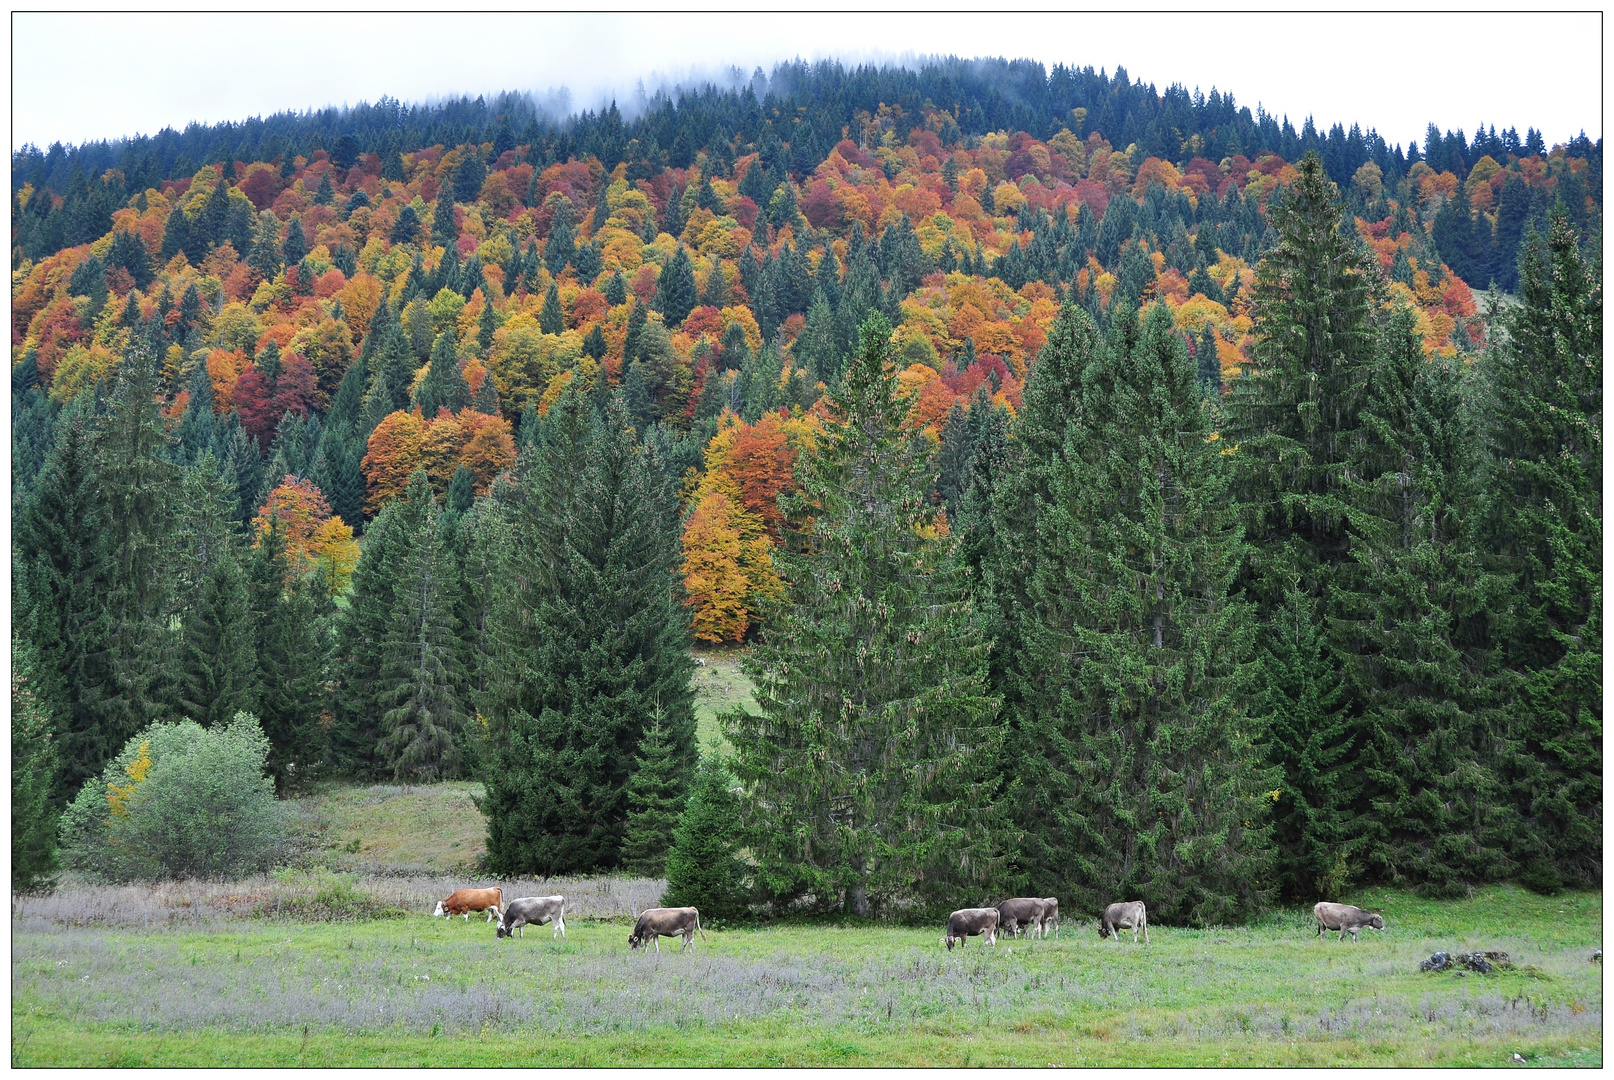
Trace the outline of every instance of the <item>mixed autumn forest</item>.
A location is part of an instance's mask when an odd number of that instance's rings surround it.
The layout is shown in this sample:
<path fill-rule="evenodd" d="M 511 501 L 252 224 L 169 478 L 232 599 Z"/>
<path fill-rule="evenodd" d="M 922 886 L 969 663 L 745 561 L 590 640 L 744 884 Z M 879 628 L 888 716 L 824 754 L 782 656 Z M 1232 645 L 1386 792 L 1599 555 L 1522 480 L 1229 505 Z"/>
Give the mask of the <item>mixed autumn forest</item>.
<path fill-rule="evenodd" d="M 383 102 L 12 155 L 13 858 L 24 885 L 54 872 L 61 810 L 145 777 L 131 741 L 156 721 L 258 718 L 281 795 L 326 777 L 482 780 L 490 869 L 498 873 L 663 872 L 707 911 L 907 910 L 993 887 L 1095 902 L 1138 892 L 1163 922 L 1228 923 L 1284 899 L 1337 898 L 1357 884 L 1391 884 L 1446 898 L 1500 880 L 1544 891 L 1601 884 L 1601 142 L 1482 127 L 1391 146 L 1370 129 L 1300 127 L 1224 96 L 1027 63 L 942 61 L 913 70 L 786 65 L 744 87 L 660 94 L 642 115 L 543 116 L 519 95 L 417 106 Z M 727 754 L 696 743 L 691 642 L 743 644 L 759 707 L 724 717 Z"/>

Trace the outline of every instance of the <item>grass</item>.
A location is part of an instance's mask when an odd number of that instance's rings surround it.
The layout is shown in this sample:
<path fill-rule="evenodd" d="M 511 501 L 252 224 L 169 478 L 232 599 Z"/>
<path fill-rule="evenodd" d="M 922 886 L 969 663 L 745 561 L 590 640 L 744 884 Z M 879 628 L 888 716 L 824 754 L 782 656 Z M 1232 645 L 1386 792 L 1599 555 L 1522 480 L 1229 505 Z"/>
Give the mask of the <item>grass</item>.
<path fill-rule="evenodd" d="M 294 801 L 302 827 L 317 837 L 317 846 L 325 849 L 316 858 L 334 868 L 368 872 L 469 872 L 485 854 L 486 820 L 471 799 L 483 793 L 480 782 L 451 782 L 427 785 L 359 785 L 337 782 L 322 785 L 311 794 Z"/>
<path fill-rule="evenodd" d="M 1601 944 L 1601 893 L 1568 893 L 1550 899 L 1499 886 L 1460 902 L 1432 902 L 1386 891 L 1353 898 L 1384 910 L 1390 929 L 1354 944 L 1314 938 L 1303 910 L 1280 912 L 1251 927 L 1202 930 L 1153 927 L 1148 947 L 1099 940 L 1090 920 L 1068 915 L 1059 938 L 942 950 L 939 927 L 794 922 L 714 931 L 691 952 L 629 953 L 626 921 L 568 919 L 568 938 L 497 941 L 487 925 L 425 918 L 336 924 L 230 918 L 157 927 L 63 927 L 34 916 L 13 922 L 13 1064 L 17 1066 L 536 1065 L 1517 1065 L 1601 1065 L 1601 969 L 1587 960 Z M 1500 948 L 1512 953 L 1521 968 L 1492 976 L 1419 973 L 1416 963 L 1433 952 Z"/>
<path fill-rule="evenodd" d="M 697 660 L 704 660 L 705 664 L 696 668 L 694 679 L 698 742 L 703 751 L 717 750 L 726 754 L 732 749 L 723 735 L 717 718 L 720 714 L 741 707 L 756 710 L 752 685 L 739 666 L 744 647 L 722 646 L 702 646 L 693 650 Z"/>

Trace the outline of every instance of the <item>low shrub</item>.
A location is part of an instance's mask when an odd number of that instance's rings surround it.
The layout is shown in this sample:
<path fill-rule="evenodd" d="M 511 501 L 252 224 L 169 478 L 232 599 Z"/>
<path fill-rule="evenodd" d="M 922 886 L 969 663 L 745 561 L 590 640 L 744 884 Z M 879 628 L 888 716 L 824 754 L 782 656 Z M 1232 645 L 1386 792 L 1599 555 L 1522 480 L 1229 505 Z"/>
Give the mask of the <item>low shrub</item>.
<path fill-rule="evenodd" d="M 206 730 L 193 722 L 155 723 L 130 740 L 107 768 L 100 783 L 88 782 L 63 814 L 61 837 L 65 865 L 106 880 L 117 881 L 231 877 L 265 868 L 276 860 L 287 839 L 287 809 L 275 799 L 273 780 L 264 773 L 270 746 L 255 717 L 239 712 L 228 724 Z"/>
<path fill-rule="evenodd" d="M 285 868 L 272 872 L 272 896 L 261 902 L 255 914 L 264 917 L 282 917 L 308 922 L 351 921 L 377 919 L 402 919 L 410 913 L 405 909 L 382 901 L 359 888 L 354 875 L 334 872 L 322 865 L 308 870 Z"/>

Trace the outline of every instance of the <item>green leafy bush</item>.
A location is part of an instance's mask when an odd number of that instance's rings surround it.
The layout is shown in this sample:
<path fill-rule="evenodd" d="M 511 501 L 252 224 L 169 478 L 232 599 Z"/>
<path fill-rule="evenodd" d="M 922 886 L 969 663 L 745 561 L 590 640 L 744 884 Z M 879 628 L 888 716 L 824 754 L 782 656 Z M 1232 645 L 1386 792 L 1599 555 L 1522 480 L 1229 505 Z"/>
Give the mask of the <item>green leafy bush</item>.
<path fill-rule="evenodd" d="M 153 724 L 129 741 L 98 782 L 87 783 L 64 813 L 61 833 L 65 865 L 111 880 L 152 880 L 165 878 L 230 876 L 266 868 L 284 843 L 288 831 L 285 809 L 274 797 L 274 783 L 264 772 L 270 746 L 255 717 L 239 711 L 226 726 L 204 729 L 192 721 Z"/>
<path fill-rule="evenodd" d="M 306 870 L 283 868 L 272 872 L 273 884 L 271 897 L 259 906 L 257 914 L 266 917 L 284 917 L 304 921 L 335 921 L 404 918 L 409 912 L 377 899 L 358 887 L 354 875 L 332 871 L 323 865 Z"/>

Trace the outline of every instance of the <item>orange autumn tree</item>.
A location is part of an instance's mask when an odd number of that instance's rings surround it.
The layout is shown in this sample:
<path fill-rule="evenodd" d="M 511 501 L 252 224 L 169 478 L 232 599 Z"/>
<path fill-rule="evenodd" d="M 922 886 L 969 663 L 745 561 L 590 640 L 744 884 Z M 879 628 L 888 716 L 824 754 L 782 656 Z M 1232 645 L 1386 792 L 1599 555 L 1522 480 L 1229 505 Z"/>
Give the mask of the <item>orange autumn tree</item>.
<path fill-rule="evenodd" d="M 459 465 L 464 465 L 473 473 L 475 493 L 484 495 L 495 476 L 513 466 L 517 455 L 509 422 L 501 417 L 466 409 L 456 415 L 441 409 L 437 417 L 425 420 L 418 411 L 389 413 L 371 434 L 361 466 L 367 486 L 366 509 L 373 516 L 388 502 L 405 494 L 411 476 L 417 468 L 425 468 L 435 496 L 441 498 Z"/>
<path fill-rule="evenodd" d="M 738 482 L 727 472 L 737 432 L 741 427 L 730 415 L 707 449 L 707 469 L 691 499 L 692 509 L 685 524 L 683 539 L 686 602 L 692 609 L 692 631 L 698 639 L 713 642 L 744 640 L 760 606 L 783 595 L 783 583 L 771 565 L 774 543 L 761 516 L 749 508 Z"/>
<path fill-rule="evenodd" d="M 346 590 L 359 557 L 359 550 L 351 528 L 338 515 L 334 515 L 320 489 L 309 481 L 288 475 L 272 492 L 254 520 L 255 533 L 259 538 L 269 531 L 271 516 L 278 519 L 285 538 L 287 556 L 293 565 L 302 567 L 304 572 L 320 569 L 325 572 L 328 589 L 333 596 Z"/>

